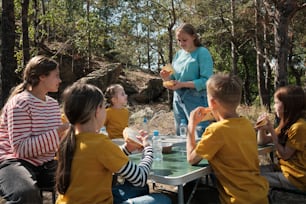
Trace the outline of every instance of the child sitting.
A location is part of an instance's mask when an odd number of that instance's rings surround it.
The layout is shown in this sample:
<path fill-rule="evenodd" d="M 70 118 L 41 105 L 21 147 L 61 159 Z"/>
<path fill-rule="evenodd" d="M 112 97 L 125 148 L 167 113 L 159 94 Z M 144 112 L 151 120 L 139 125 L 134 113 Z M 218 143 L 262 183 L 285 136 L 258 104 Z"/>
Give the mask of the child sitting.
<path fill-rule="evenodd" d="M 104 125 L 105 125 L 109 138 L 113 139 L 118 138 L 123 138 L 123 132 L 124 128 L 128 126 L 129 116 L 129 112 L 127 108 L 125 107 L 127 104 L 127 96 L 122 86 L 118 84 L 114 84 L 109 86 L 106 90 L 105 95 L 106 101 L 109 106 L 106 110 L 106 114 L 107 113 Z"/>
<path fill-rule="evenodd" d="M 56 176 L 56 187 L 59 194 L 56 204 L 93 203 L 102 203 L 113 204 L 112 185 L 112 175 L 115 173 L 121 176 L 135 186 L 144 186 L 146 185 L 152 162 L 152 148 L 148 141 L 148 135 L 141 132 L 141 136 L 138 136 L 139 141 L 143 144 L 142 159 L 138 165 L 130 161 L 127 155 L 138 148 L 132 144 L 126 143 L 120 148 L 105 135 L 97 133 L 103 124 L 106 116 L 103 93 L 94 85 L 75 83 L 71 86 L 66 88 L 63 94 L 63 104 L 64 112 L 71 125 L 65 136 L 61 142 L 58 153 L 58 164 Z M 152 194 L 130 199 L 125 203 L 170 203 L 170 199 L 162 194 Z"/>
<path fill-rule="evenodd" d="M 195 137 L 195 132 L 197 124 L 203 119 L 203 107 L 199 107 L 192 111 L 190 115 L 190 120 L 188 126 L 188 134 L 186 147 L 187 151 L 187 159 L 190 164 L 198 164 L 203 158 L 208 160 L 212 168 L 217 179 L 217 187 L 221 203 L 242 203 L 263 204 L 268 203 L 268 183 L 265 178 L 260 175 L 258 154 L 255 131 L 251 123 L 248 119 L 241 117 L 237 114 L 236 109 L 240 102 L 242 89 L 241 82 L 236 76 L 220 73 L 213 76 L 208 80 L 206 85 L 207 89 L 208 103 L 217 122 L 211 124 L 207 128 L 198 144 L 196 144 Z"/>

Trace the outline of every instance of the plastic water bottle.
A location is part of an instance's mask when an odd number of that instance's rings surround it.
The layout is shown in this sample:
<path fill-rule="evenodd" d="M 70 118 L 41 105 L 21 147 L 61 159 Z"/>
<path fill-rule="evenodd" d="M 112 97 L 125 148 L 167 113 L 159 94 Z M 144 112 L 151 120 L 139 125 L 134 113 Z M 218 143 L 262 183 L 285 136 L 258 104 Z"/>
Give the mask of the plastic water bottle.
<path fill-rule="evenodd" d="M 161 161 L 163 160 L 162 149 L 162 143 L 159 135 L 159 131 L 158 130 L 154 130 L 153 133 L 152 143 L 153 153 L 153 160 L 157 161 Z"/>
<path fill-rule="evenodd" d="M 181 119 L 180 128 L 180 136 L 184 138 L 186 138 L 187 134 L 187 123 L 185 119 Z"/>
<path fill-rule="evenodd" d="M 148 135 L 149 134 L 149 130 L 148 121 L 146 117 L 143 118 L 142 130 L 147 131 Z"/>

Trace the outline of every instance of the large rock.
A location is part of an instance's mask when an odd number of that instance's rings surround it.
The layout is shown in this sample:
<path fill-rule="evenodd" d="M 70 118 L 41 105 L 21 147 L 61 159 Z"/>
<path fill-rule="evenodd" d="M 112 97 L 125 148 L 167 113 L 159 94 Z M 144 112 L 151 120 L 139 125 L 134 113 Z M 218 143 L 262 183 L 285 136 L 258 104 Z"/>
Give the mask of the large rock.
<path fill-rule="evenodd" d="M 98 70 L 94 71 L 90 73 L 86 76 L 78 80 L 78 82 L 88 83 L 91 84 L 95 85 L 100 88 L 104 93 L 106 89 L 110 84 L 112 84 L 117 83 L 121 72 L 122 72 L 122 67 L 120 63 L 114 63 L 112 64 L 108 64 Z"/>
<path fill-rule="evenodd" d="M 143 103 L 143 104 L 159 100 L 165 90 L 165 89 L 162 85 L 162 80 L 158 78 L 154 79 L 150 79 L 146 85 L 147 85 L 146 88 L 145 88 L 138 93 L 134 94 L 130 96 L 130 101 L 132 104 L 139 103 Z"/>
<path fill-rule="evenodd" d="M 139 104 L 146 104 L 155 101 L 162 101 L 166 100 L 162 98 L 164 95 L 165 89 L 162 85 L 162 81 L 159 77 L 148 79 L 148 80 L 144 87 L 137 87 L 133 82 L 133 81 L 127 78 L 122 70 L 122 65 L 118 63 L 109 64 L 104 66 L 97 70 L 90 73 L 86 76 L 77 81 L 84 83 L 89 83 L 97 86 L 104 92 L 109 85 L 117 83 L 121 84 L 124 88 L 128 96 L 129 103 L 132 105 Z"/>

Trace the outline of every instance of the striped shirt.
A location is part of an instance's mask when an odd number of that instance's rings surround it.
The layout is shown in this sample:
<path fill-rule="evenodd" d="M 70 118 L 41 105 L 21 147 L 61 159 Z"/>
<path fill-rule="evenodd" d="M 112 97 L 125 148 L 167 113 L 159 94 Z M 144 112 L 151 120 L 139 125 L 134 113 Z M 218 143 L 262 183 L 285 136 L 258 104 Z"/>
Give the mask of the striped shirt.
<path fill-rule="evenodd" d="M 0 129 L 0 162 L 9 159 L 14 159 L 16 158 L 24 160 L 36 166 L 38 166 L 53 159 L 58 148 L 60 140 L 57 129 L 61 123 L 61 117 L 59 105 L 57 101 L 49 96 L 47 96 L 45 101 L 40 100 L 27 91 L 24 91 L 16 95 L 7 102 L 2 111 Z"/>
<path fill-rule="evenodd" d="M 146 185 L 147 181 L 148 175 L 150 172 L 151 167 L 153 160 L 153 154 L 152 147 L 148 146 L 143 149 L 142 155 L 143 153 L 143 157 L 141 161 L 138 165 L 130 161 L 120 169 L 117 173 L 118 174 L 126 179 L 135 186 L 140 186 L 142 187 Z M 121 148 L 126 155 L 130 154 L 129 153 L 125 147 L 121 145 Z"/>

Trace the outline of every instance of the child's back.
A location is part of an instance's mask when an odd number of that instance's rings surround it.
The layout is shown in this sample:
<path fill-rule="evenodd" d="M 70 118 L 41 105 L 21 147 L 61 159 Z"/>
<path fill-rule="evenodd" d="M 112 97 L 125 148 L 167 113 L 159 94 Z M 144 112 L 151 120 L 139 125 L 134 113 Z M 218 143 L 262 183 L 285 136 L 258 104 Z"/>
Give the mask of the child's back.
<path fill-rule="evenodd" d="M 211 165 L 218 181 L 219 198 L 222 203 L 254 203 L 263 204 L 268 203 L 268 184 L 264 177 L 260 176 L 259 163 L 256 136 L 255 131 L 251 123 L 245 118 L 238 115 L 236 111 L 241 99 L 242 88 L 240 79 L 232 75 L 220 74 L 214 74 L 207 82 L 208 103 L 217 122 L 210 124 L 204 133 L 200 142 L 196 146 L 194 135 L 195 128 L 199 121 L 201 121 L 203 116 L 201 114 L 203 107 L 199 107 L 192 112 L 190 116 L 190 122 L 188 125 L 189 135 L 187 141 L 187 159 L 192 164 L 198 163 L 203 158 L 207 159 Z"/>
<path fill-rule="evenodd" d="M 238 118 L 232 118 L 211 124 L 207 129 L 204 136 L 195 149 L 197 154 L 208 160 L 217 178 L 220 183 L 218 189 L 222 203 L 232 203 L 231 199 L 235 198 L 235 203 L 266 203 L 267 200 L 268 184 L 264 178 L 260 176 L 259 167 L 258 153 L 256 139 L 256 135 L 251 123 L 245 117 L 240 117 Z"/>

